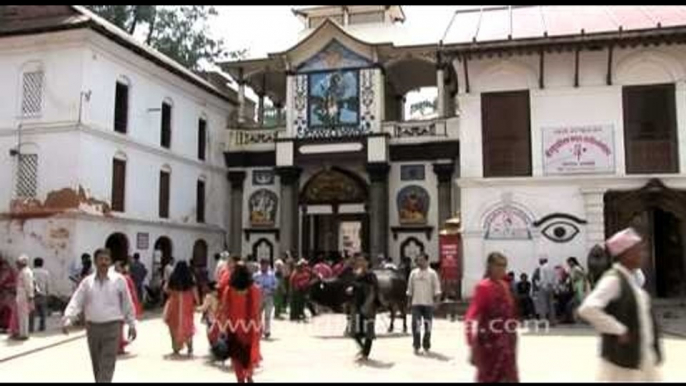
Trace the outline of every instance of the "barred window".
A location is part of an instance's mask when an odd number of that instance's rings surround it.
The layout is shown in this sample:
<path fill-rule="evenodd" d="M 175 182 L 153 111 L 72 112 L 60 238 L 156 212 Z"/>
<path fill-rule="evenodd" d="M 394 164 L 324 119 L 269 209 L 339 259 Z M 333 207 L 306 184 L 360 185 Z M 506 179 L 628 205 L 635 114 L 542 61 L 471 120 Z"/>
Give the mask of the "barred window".
<path fill-rule="evenodd" d="M 42 99 L 43 79 L 44 75 L 42 70 L 26 72 L 24 71 L 22 81 L 22 93 L 21 116 L 33 116 L 41 113 Z"/>
<path fill-rule="evenodd" d="M 18 164 L 16 188 L 16 196 L 19 198 L 35 198 L 37 195 L 37 178 L 38 154 L 20 154 L 18 157 Z"/>

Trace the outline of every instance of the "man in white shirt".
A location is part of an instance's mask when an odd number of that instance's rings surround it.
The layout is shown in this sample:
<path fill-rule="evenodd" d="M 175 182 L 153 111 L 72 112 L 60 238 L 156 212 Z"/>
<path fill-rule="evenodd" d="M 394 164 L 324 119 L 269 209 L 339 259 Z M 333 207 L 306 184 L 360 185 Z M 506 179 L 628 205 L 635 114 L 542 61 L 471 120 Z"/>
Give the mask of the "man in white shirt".
<path fill-rule="evenodd" d="M 538 308 L 537 312 L 541 318 L 544 318 L 548 320 L 552 326 L 556 325 L 556 314 L 554 304 L 554 290 L 556 283 L 556 276 L 554 268 L 548 263 L 548 258 L 544 256 L 539 259 L 539 266 L 540 278 L 538 292 Z"/>
<path fill-rule="evenodd" d="M 40 257 L 34 258 L 34 269 L 33 271 L 35 287 L 34 306 L 34 310 L 31 314 L 29 321 L 29 330 L 31 333 L 34 331 L 35 317 L 38 316 L 40 322 L 39 331 L 45 331 L 46 327 L 45 322 L 48 311 L 48 301 L 50 294 L 50 274 L 43 266 L 45 261 Z"/>
<path fill-rule="evenodd" d="M 431 331 L 435 300 L 441 295 L 440 281 L 436 271 L 429 267 L 428 256 L 424 254 L 417 256 L 417 263 L 418 267 L 413 270 L 409 276 L 407 294 L 411 305 L 412 315 L 412 322 L 413 344 L 415 354 L 419 353 L 421 334 L 420 326 L 423 318 L 424 330 L 424 334 L 422 346 L 427 353 L 430 349 Z"/>
<path fill-rule="evenodd" d="M 601 362 L 598 380 L 613 382 L 653 382 L 661 380 L 658 365 L 662 362 L 659 332 L 651 306 L 650 297 L 646 291 L 641 288 L 642 284 L 636 272 L 641 265 L 646 249 L 642 239 L 631 227 L 612 236 L 606 243 L 608 251 L 618 261 L 603 276 L 594 289 L 586 298 L 578 310 L 579 315 L 588 321 L 601 335 Z"/>
<path fill-rule="evenodd" d="M 85 313 L 87 337 L 95 381 L 99 383 L 111 383 L 114 372 L 122 325 L 124 321 L 129 325 L 128 335 L 130 342 L 136 338 L 135 313 L 133 304 L 124 276 L 108 269 L 111 264 L 111 257 L 109 249 L 98 249 L 95 254 L 96 273 L 90 275 L 83 280 L 72 297 L 64 313 L 63 326 L 64 334 L 68 333 L 68 328 L 81 312 Z"/>
<path fill-rule="evenodd" d="M 11 338 L 17 340 L 24 340 L 28 339 L 29 333 L 29 325 L 30 313 L 33 307 L 34 293 L 34 288 L 33 273 L 28 265 L 29 259 L 27 255 L 23 254 L 18 257 L 17 262 L 18 274 L 16 292 L 16 308 L 18 324 L 18 330 L 13 332 Z"/>

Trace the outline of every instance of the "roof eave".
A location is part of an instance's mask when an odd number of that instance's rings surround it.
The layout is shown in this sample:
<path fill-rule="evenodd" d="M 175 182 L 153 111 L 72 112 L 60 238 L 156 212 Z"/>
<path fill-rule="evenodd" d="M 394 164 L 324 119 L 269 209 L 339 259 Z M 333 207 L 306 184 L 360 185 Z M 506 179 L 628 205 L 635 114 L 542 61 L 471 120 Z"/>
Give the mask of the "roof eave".
<path fill-rule="evenodd" d="M 444 44 L 441 50 L 448 53 L 452 51 L 456 53 L 470 51 L 468 52 L 518 48 L 530 46 L 571 45 L 580 44 L 597 43 L 611 41 L 619 41 L 638 38 L 659 37 L 664 36 L 686 34 L 686 26 L 677 26 L 675 27 L 667 27 L 636 30 L 611 31 L 580 35 L 580 34 L 554 36 L 552 37 L 538 37 L 507 40 L 505 39 L 483 42 L 452 43 Z"/>

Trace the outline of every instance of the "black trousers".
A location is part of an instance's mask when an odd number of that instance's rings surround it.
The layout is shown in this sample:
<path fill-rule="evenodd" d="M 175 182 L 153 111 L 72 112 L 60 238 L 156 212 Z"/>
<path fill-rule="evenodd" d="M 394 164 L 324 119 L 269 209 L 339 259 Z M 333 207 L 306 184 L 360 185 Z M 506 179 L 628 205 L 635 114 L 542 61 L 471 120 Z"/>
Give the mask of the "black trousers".
<path fill-rule="evenodd" d="M 353 338 L 361 349 L 361 353 L 366 359 L 370 354 L 371 350 L 374 338 L 375 338 L 375 318 L 367 318 L 358 313 L 352 315 L 350 326 Z"/>

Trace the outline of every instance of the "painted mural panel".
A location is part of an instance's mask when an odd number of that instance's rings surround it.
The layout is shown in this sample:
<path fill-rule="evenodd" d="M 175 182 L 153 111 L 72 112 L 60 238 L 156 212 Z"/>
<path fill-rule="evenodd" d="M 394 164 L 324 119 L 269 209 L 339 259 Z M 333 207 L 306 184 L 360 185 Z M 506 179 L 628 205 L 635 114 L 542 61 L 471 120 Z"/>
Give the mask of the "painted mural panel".
<path fill-rule="evenodd" d="M 273 170 L 264 169 L 266 170 L 254 170 L 252 175 L 253 179 L 252 184 L 256 186 L 273 185 L 274 183 L 274 174 Z"/>
<path fill-rule="evenodd" d="M 359 73 L 355 70 L 339 71 L 316 73 L 310 75 L 309 84 L 309 127 L 336 127 L 346 125 L 356 126 L 359 121 Z"/>
<path fill-rule="evenodd" d="M 299 72 L 322 71 L 344 68 L 366 67 L 371 65 L 371 62 L 360 55 L 347 48 L 334 39 L 320 51 L 301 65 L 298 69 Z"/>
<path fill-rule="evenodd" d="M 486 231 L 485 238 L 496 240 L 527 240 L 531 239 L 530 225 L 532 222 L 528 215 L 523 210 L 511 205 L 504 205 L 491 211 L 485 219 L 485 225 Z"/>
<path fill-rule="evenodd" d="M 251 226 L 273 226 L 275 223 L 278 206 L 278 196 L 273 192 L 266 189 L 259 189 L 250 196 L 249 203 L 249 215 Z"/>
<path fill-rule="evenodd" d="M 425 180 L 425 165 L 421 164 L 414 164 L 412 165 L 401 165 L 401 181 L 421 181 Z"/>
<path fill-rule="evenodd" d="M 400 224 L 403 225 L 426 224 L 430 201 L 429 193 L 422 187 L 418 185 L 410 185 L 405 187 L 398 192 L 397 199 L 398 216 Z"/>

